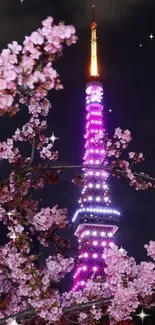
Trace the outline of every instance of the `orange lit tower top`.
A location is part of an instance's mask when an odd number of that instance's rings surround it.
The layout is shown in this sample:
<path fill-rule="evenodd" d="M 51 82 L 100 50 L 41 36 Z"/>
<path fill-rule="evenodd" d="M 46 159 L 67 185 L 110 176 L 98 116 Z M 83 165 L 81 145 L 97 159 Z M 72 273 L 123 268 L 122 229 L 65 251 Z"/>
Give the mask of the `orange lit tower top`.
<path fill-rule="evenodd" d="M 98 71 L 97 53 L 97 40 L 96 33 L 97 25 L 95 21 L 95 5 L 92 6 L 93 12 L 93 20 L 91 24 L 91 59 L 90 72 L 90 76 L 93 77 L 97 77 L 99 76 Z"/>

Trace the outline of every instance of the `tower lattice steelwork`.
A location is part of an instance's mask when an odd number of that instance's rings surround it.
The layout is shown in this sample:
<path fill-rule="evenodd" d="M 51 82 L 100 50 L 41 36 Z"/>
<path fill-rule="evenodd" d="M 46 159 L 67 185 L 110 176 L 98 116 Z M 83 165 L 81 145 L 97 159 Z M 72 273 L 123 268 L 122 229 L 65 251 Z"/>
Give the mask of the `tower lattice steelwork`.
<path fill-rule="evenodd" d="M 72 221 L 74 222 L 76 231 L 75 233 L 79 241 L 79 262 L 74 275 L 74 280 L 73 291 L 80 289 L 85 286 L 85 281 L 94 273 L 97 275 L 104 273 L 105 261 L 106 257 L 104 253 L 104 248 L 113 245 L 113 236 L 117 229 L 118 216 L 120 215 L 119 211 L 113 208 L 109 197 L 108 174 L 101 166 L 106 156 L 106 150 L 104 140 L 105 129 L 104 126 L 103 105 L 102 101 L 103 93 L 103 86 L 99 79 L 97 55 L 97 42 L 96 31 L 97 25 L 94 18 L 94 5 L 93 7 L 93 20 L 91 24 L 91 54 L 90 75 L 88 83 L 86 85 L 86 125 L 84 139 L 85 137 L 85 149 L 83 161 L 84 181 L 81 198 L 79 199 L 80 206 L 73 217 Z M 92 166 L 92 168 L 85 168 L 87 165 Z"/>

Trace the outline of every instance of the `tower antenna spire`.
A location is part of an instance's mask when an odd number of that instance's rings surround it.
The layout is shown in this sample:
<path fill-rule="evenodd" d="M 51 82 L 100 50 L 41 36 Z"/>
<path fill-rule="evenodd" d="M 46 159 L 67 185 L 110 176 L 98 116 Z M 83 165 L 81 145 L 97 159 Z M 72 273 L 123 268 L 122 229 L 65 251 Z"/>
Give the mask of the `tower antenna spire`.
<path fill-rule="evenodd" d="M 95 21 L 95 5 L 92 6 L 93 13 L 93 17 L 92 17 L 93 19 L 91 25 L 91 58 L 90 75 L 92 77 L 97 77 L 99 76 L 98 71 L 97 53 L 97 40 L 96 33 L 97 25 Z"/>
<path fill-rule="evenodd" d="M 95 20 L 95 5 L 92 5 L 93 15 L 93 23 Z"/>

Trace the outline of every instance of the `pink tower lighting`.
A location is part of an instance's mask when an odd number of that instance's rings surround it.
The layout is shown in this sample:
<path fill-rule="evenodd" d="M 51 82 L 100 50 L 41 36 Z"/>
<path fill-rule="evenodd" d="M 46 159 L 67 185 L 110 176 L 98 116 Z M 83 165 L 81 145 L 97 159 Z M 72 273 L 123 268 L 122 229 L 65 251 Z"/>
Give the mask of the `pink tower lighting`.
<path fill-rule="evenodd" d="M 79 244 L 79 262 L 74 275 L 73 291 L 81 289 L 85 286 L 86 281 L 90 276 L 103 274 L 106 263 L 106 256 L 104 252 L 106 247 L 111 247 L 114 243 L 114 235 L 118 227 L 118 219 L 120 215 L 120 212 L 113 208 L 111 202 L 109 191 L 108 178 L 109 174 L 101 166 L 105 158 L 106 150 L 104 139 L 105 130 L 104 125 L 103 108 L 103 88 L 102 84 L 99 80 L 97 56 L 97 46 L 96 29 L 97 25 L 94 20 L 94 5 L 93 8 L 93 21 L 91 24 L 91 55 L 90 76 L 89 81 L 86 86 L 86 120 L 85 133 L 84 137 L 85 141 L 83 162 L 84 182 L 79 202 L 80 206 L 78 210 L 75 213 L 72 220 L 74 223 L 76 229 L 75 234 L 78 238 Z M 93 166 L 90 168 L 85 168 L 85 166 Z"/>

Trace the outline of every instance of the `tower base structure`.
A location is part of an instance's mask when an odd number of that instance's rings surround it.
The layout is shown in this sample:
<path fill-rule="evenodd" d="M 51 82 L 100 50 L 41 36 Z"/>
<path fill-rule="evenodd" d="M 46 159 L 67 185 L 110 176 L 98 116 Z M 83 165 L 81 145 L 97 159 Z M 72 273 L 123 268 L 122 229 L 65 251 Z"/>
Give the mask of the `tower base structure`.
<path fill-rule="evenodd" d="M 86 281 L 93 275 L 97 276 L 104 275 L 104 270 L 106 266 L 106 256 L 104 252 L 105 248 L 112 247 L 114 244 L 114 235 L 118 228 L 118 217 L 120 214 L 117 210 L 109 209 L 98 209 L 88 208 L 85 210 L 97 210 L 96 212 L 92 211 L 79 211 L 75 213 L 76 217 L 78 214 L 78 224 L 75 220 L 75 234 L 78 238 L 79 246 L 79 261 L 74 274 L 73 292 L 84 288 Z M 103 215 L 103 210 L 112 214 L 109 216 Z"/>

